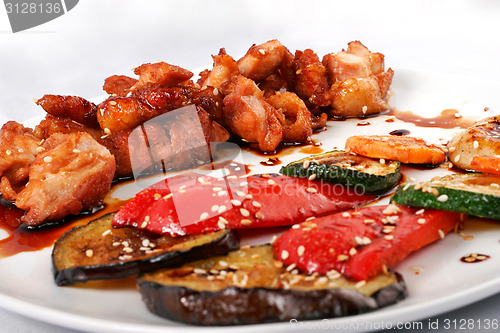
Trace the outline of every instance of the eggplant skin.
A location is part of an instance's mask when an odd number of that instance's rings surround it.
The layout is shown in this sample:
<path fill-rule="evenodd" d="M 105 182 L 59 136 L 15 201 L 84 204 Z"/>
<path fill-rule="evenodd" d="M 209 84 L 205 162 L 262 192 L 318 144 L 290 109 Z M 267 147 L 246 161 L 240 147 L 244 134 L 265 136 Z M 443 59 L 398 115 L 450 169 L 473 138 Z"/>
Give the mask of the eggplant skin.
<path fill-rule="evenodd" d="M 113 214 L 109 214 L 92 221 L 87 225 L 74 228 L 70 230 L 57 241 L 52 252 L 52 264 L 55 283 L 60 286 L 86 282 L 92 280 L 100 280 L 119 279 L 167 267 L 176 267 L 188 262 L 216 255 L 222 255 L 239 247 L 239 239 L 233 230 L 227 229 L 211 233 L 173 238 L 169 236 L 161 236 L 154 240 L 159 242 L 157 254 L 135 256 L 137 252 L 132 254 L 130 259 L 126 260 L 111 259 L 117 255 L 110 255 L 109 251 L 118 251 L 113 247 L 106 243 L 101 235 L 103 228 L 110 228 Z M 114 239 L 106 242 L 118 241 L 120 237 L 132 243 L 132 239 L 140 240 L 144 237 L 151 237 L 150 233 L 137 229 L 128 227 L 118 229 Z M 104 254 L 99 256 L 94 255 L 92 264 L 85 264 L 83 260 L 89 260 L 83 250 L 90 246 L 95 249 L 99 248 Z M 91 224 L 94 229 L 99 230 L 98 234 L 88 234 L 87 230 Z M 169 243 L 170 238 L 177 243 L 174 248 L 170 248 Z M 161 244 L 166 244 L 163 251 Z M 84 234 L 87 239 L 82 239 Z"/>
<path fill-rule="evenodd" d="M 397 302 L 407 297 L 406 286 L 400 274 L 390 272 L 378 275 L 363 283 L 350 280 L 333 271 L 326 275 L 313 274 L 309 275 L 300 272 L 292 266 L 286 267 L 274 257 L 271 244 L 249 247 L 244 247 L 220 257 L 214 257 L 185 264 L 177 268 L 163 269 L 140 275 L 137 284 L 143 300 L 150 312 L 168 319 L 195 325 L 212 326 L 256 324 L 267 322 L 332 318 L 354 315 L 374 310 Z"/>
<path fill-rule="evenodd" d="M 334 318 L 359 314 L 375 310 L 395 303 L 407 297 L 407 290 L 401 275 L 397 274 L 398 282 L 383 288 L 369 297 L 353 289 L 342 288 L 306 291 L 287 289 L 279 289 L 257 288 L 246 289 L 235 287 L 226 288 L 218 292 L 195 291 L 186 287 L 165 286 L 148 281 L 139 281 L 138 285 L 144 301 L 149 311 L 165 318 L 175 321 L 204 326 L 215 325 L 240 325 L 295 320 L 309 320 L 327 318 Z"/>

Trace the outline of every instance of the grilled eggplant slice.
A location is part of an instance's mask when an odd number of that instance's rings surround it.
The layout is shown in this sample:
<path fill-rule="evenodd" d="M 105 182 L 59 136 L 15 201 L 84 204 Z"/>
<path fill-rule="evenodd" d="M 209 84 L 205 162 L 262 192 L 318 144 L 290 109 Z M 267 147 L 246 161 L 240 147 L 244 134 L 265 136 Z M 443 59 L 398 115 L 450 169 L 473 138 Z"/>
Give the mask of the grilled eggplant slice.
<path fill-rule="evenodd" d="M 235 233 L 228 229 L 210 233 L 179 237 L 173 237 L 169 235 L 157 235 L 141 229 L 129 227 L 119 228 L 111 228 L 111 222 L 115 213 L 111 213 L 90 222 L 86 225 L 74 228 L 68 231 L 55 243 L 52 254 L 55 281 L 57 285 L 65 285 L 92 280 L 118 279 L 144 272 L 166 267 L 178 266 L 186 262 L 216 255 L 221 255 L 238 248 L 239 242 Z"/>
<path fill-rule="evenodd" d="M 303 320 L 347 316 L 374 310 L 394 303 L 406 297 L 407 291 L 401 276 L 395 273 L 381 274 L 368 281 L 361 283 L 346 279 L 336 272 L 329 272 L 326 276 L 301 274 L 292 267 L 284 267 L 280 261 L 275 260 L 270 245 L 247 247 L 231 252 L 226 256 L 215 257 L 186 264 L 178 268 L 164 269 L 141 275 L 138 279 L 138 284 L 143 300 L 150 311 L 158 315 L 172 320 L 199 325 L 231 325 L 293 320 Z"/>

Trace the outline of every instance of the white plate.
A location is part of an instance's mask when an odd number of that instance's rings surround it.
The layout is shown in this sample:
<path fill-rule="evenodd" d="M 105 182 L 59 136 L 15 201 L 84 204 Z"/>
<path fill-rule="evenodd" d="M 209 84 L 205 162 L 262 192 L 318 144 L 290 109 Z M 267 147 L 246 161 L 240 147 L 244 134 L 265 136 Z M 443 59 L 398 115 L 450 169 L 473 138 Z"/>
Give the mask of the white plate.
<path fill-rule="evenodd" d="M 368 331 L 389 328 L 396 323 L 419 320 L 457 308 L 494 294 L 500 292 L 500 248 L 498 244 L 500 224 L 470 219 L 465 224 L 465 233 L 474 236 L 472 240 L 466 240 L 454 233 L 412 255 L 396 268 L 405 278 L 409 291 L 409 297 L 398 304 L 366 314 L 325 321 L 302 322 L 297 324 L 283 323 L 263 324 L 258 326 L 218 327 L 205 327 L 204 331 L 218 331 L 293 330 L 308 328 L 340 328 L 346 331 Z M 150 314 L 142 303 L 139 293 L 129 288 L 100 289 L 69 287 L 58 287 L 54 284 L 51 270 L 50 247 L 40 251 L 20 253 L 11 257 L 0 259 L 0 306 L 23 315 L 65 327 L 95 332 L 135 332 L 194 331 L 199 328 L 169 321 Z M 499 102 L 496 96 L 500 87 L 492 83 L 405 69 L 396 69 L 392 89 L 390 104 L 400 110 L 408 110 L 426 117 L 437 116 L 443 109 L 457 109 L 463 115 L 479 119 L 498 112 Z M 419 127 L 398 121 L 385 123 L 386 115 L 368 119 L 370 126 L 356 126 L 358 119 L 328 123 L 328 130 L 315 136 L 325 151 L 336 148 L 343 149 L 346 138 L 354 134 L 386 134 L 393 130 L 403 128 L 411 131 L 411 135 L 423 137 L 429 141 L 438 143 L 440 139 L 448 139 L 457 130 Z M 252 165 L 251 169 L 253 173 L 278 171 L 280 166 L 269 167 L 258 164 L 263 158 L 244 151 L 237 159 L 241 162 Z M 449 172 L 441 168 L 425 171 L 404 168 L 405 176 L 423 180 Z M 491 255 L 490 259 L 480 263 L 468 264 L 460 262 L 460 257 L 473 252 Z M 113 196 L 124 197 L 132 195 L 141 188 L 133 183 L 114 192 Z M 291 154 L 279 157 L 283 164 L 305 156 L 296 146 Z"/>

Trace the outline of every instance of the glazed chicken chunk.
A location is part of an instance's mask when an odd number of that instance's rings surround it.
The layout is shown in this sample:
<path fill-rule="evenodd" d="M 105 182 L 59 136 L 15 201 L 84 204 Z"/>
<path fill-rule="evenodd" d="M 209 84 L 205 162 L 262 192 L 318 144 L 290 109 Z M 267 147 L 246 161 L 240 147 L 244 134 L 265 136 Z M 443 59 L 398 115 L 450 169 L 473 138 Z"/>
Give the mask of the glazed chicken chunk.
<path fill-rule="evenodd" d="M 286 48 L 277 40 L 272 40 L 259 45 L 253 45 L 247 52 L 238 62 L 239 72 L 244 76 L 257 82 L 262 80 L 273 73 L 280 65 L 284 56 Z"/>
<path fill-rule="evenodd" d="M 29 181 L 23 189 L 16 196 L 15 205 L 27 212 L 21 219 L 24 224 L 32 226 L 39 225 L 48 221 L 57 221 L 71 214 L 76 214 L 99 205 L 110 188 L 115 169 L 115 160 L 108 150 L 93 139 L 89 134 L 81 132 L 68 134 L 54 134 L 42 144 L 43 151 L 39 153 L 29 167 Z"/>
<path fill-rule="evenodd" d="M 229 128 L 231 132 L 239 136 L 246 141 L 257 143 L 260 150 L 266 152 L 270 152 L 274 151 L 282 140 L 283 134 L 282 126 L 278 119 L 278 115 L 276 109 L 264 99 L 263 93 L 252 80 L 240 75 L 237 79 L 234 91 L 225 97 L 223 101 L 225 108 L 225 125 Z"/>
<path fill-rule="evenodd" d="M 389 88 L 392 81 L 393 73 L 392 69 L 384 70 L 384 56 L 379 53 L 372 53 L 359 41 L 350 42 L 347 50 L 325 55 L 322 62 L 325 66 L 329 83 L 332 85 L 330 89 L 332 110 L 330 115 L 338 117 L 351 117 L 368 115 L 380 112 L 388 109 L 389 107 L 386 101 Z"/>
<path fill-rule="evenodd" d="M 33 131 L 14 121 L 10 121 L 3 126 L 0 131 L 0 192 L 6 200 L 10 200 L 14 196 L 13 189 L 23 185 L 28 177 L 28 165 L 33 162 L 39 150 L 40 139 L 34 135 Z"/>

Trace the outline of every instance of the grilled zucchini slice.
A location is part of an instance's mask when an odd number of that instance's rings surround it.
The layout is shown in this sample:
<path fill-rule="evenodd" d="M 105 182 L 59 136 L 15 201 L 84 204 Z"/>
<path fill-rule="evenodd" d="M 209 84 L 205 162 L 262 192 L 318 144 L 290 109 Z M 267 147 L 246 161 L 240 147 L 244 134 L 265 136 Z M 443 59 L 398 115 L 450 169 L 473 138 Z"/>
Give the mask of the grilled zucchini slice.
<path fill-rule="evenodd" d="M 344 151 L 331 151 L 325 153 L 314 155 L 291 163 L 281 168 L 280 173 L 291 176 L 308 178 L 312 176 L 316 179 L 349 186 L 360 187 L 367 193 L 381 193 L 389 190 L 397 185 L 401 177 L 401 171 L 400 162 L 396 161 L 389 161 L 381 163 L 381 161 L 358 155 L 354 155 Z"/>
<path fill-rule="evenodd" d="M 459 212 L 474 216 L 495 219 L 500 219 L 500 175 L 496 175 L 472 173 L 466 174 L 457 174 L 449 175 L 429 181 L 415 184 L 404 184 L 400 186 L 391 200 L 396 204 L 411 206 L 440 209 Z"/>
<path fill-rule="evenodd" d="M 151 271 L 159 268 L 177 266 L 189 261 L 207 257 L 213 255 L 221 255 L 238 248 L 239 244 L 236 234 L 228 229 L 210 233 L 178 237 L 172 237 L 168 235 L 157 235 L 141 229 L 129 227 L 119 228 L 111 228 L 111 222 L 115 213 L 111 213 L 90 222 L 84 226 L 76 227 L 68 231 L 55 243 L 52 253 L 52 261 L 55 281 L 57 285 L 65 285 L 93 280 L 119 279 L 146 271 Z"/>
<path fill-rule="evenodd" d="M 165 269 L 141 275 L 138 279 L 138 284 L 143 300 L 150 311 L 158 315 L 173 320 L 198 325 L 225 325 L 248 324 L 279 321 L 317 319 L 358 314 L 377 309 L 395 303 L 407 296 L 406 288 L 401 276 L 394 273 L 383 274 L 363 283 L 348 280 L 333 272 L 327 276 L 305 275 L 294 271 L 292 267 L 287 268 L 274 259 L 271 245 L 251 246 L 231 252 L 226 256 L 215 257 L 186 264 L 179 268 Z"/>

